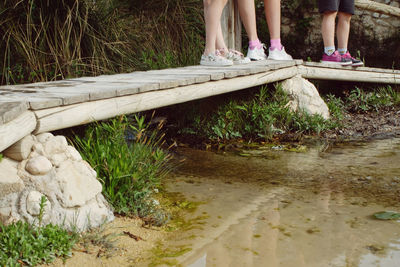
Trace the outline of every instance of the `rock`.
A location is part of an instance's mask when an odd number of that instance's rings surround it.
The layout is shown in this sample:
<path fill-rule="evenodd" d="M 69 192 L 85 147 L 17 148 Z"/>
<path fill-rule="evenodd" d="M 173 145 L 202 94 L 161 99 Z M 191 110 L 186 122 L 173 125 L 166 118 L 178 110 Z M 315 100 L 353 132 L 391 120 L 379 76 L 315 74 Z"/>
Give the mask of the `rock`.
<path fill-rule="evenodd" d="M 37 155 L 47 156 L 45 155 L 44 146 L 40 143 L 35 143 L 32 148 L 32 151 L 36 153 L 37 153 Z"/>
<path fill-rule="evenodd" d="M 25 167 L 26 171 L 33 175 L 43 175 L 49 172 L 53 167 L 52 163 L 45 157 L 43 156 L 39 156 L 29 159 Z"/>
<path fill-rule="evenodd" d="M 59 167 L 60 166 L 62 162 L 66 161 L 68 158 L 66 154 L 64 153 L 57 153 L 59 154 L 54 154 L 50 156 L 50 161 L 55 167 Z"/>
<path fill-rule="evenodd" d="M 61 153 L 65 152 L 67 149 L 68 144 L 66 138 L 63 136 L 53 136 L 55 137 L 50 138 L 43 144 L 45 152 L 49 155 Z"/>
<path fill-rule="evenodd" d="M 67 149 L 66 153 L 68 157 L 69 158 L 74 161 L 81 161 L 82 159 L 82 157 L 76 149 L 72 146 L 68 146 Z"/>
<path fill-rule="evenodd" d="M 5 156 L 15 160 L 20 161 L 28 158 L 28 157 L 32 150 L 32 148 L 34 144 L 34 140 L 32 135 L 28 135 L 22 139 L 1 153 Z"/>
<path fill-rule="evenodd" d="M 38 216 L 40 213 L 40 207 L 41 199 L 44 195 L 37 191 L 32 191 L 28 194 L 26 202 L 26 209 L 28 213 L 34 216 Z M 46 199 L 47 200 L 45 203 L 44 210 L 44 214 L 49 214 L 51 210 L 51 203 Z"/>
<path fill-rule="evenodd" d="M 26 147 L 18 152 L 19 162 L 6 157 L 0 162 L 0 223 L 7 224 L 22 220 L 32 224 L 37 224 L 40 210 L 41 197 L 45 196 L 47 200 L 44 207 L 44 212 L 41 223 L 45 225 L 49 223 L 59 225 L 65 229 L 82 231 L 99 226 L 114 219 L 113 211 L 101 193 L 102 187 L 93 168 L 85 161 L 74 147 L 68 145 L 65 137 L 46 133 L 35 136 L 31 135 L 25 138 L 21 147 Z"/>
<path fill-rule="evenodd" d="M 43 143 L 47 142 L 50 138 L 54 137 L 54 135 L 50 133 L 46 132 L 47 133 L 42 133 L 36 136 L 37 140 L 41 143 Z"/>
<path fill-rule="evenodd" d="M 84 161 L 78 162 L 65 161 L 57 168 L 55 180 L 56 180 L 59 186 L 61 192 L 60 199 L 61 203 L 65 208 L 69 208 L 83 206 L 88 201 L 93 198 L 102 191 L 102 187 L 100 183 L 96 178 L 93 172 Z"/>
<path fill-rule="evenodd" d="M 330 115 L 329 113 L 329 109 L 326 104 L 320 96 L 315 86 L 307 80 L 303 78 L 299 75 L 298 75 L 290 79 L 285 80 L 282 84 L 282 89 L 288 94 L 291 99 L 289 103 L 292 110 L 297 111 L 301 110 L 306 112 L 311 115 L 317 114 L 321 115 L 325 119 L 329 119 Z"/>
<path fill-rule="evenodd" d="M 24 184 L 23 182 L 17 174 L 17 168 L 13 162 L 13 161 L 7 158 L 4 158 L 4 159 L 0 161 L 0 204 L 1 202 L 1 198 L 9 194 L 22 191 L 24 188 Z"/>

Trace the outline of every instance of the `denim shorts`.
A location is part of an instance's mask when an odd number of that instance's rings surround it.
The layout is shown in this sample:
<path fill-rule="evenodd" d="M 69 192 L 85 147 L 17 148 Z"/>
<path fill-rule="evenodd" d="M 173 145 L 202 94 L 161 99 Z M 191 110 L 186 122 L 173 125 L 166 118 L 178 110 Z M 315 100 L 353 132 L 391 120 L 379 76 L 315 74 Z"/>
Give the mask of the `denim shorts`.
<path fill-rule="evenodd" d="M 318 0 L 318 5 L 320 14 L 321 13 L 323 13 L 327 11 L 334 11 L 348 13 L 353 15 L 354 13 L 354 0 Z"/>

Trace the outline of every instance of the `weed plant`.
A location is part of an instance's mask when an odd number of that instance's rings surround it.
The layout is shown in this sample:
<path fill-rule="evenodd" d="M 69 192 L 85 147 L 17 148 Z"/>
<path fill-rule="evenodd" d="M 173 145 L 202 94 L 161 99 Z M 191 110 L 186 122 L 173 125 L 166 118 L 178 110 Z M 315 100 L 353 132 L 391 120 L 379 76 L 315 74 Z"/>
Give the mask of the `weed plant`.
<path fill-rule="evenodd" d="M 346 98 L 346 106 L 349 111 L 358 112 L 379 111 L 381 108 L 400 105 L 400 92 L 394 89 L 390 85 L 385 87 L 380 87 L 377 89 L 372 91 L 368 91 L 361 89 L 357 87 L 349 92 Z"/>
<path fill-rule="evenodd" d="M 116 118 L 106 122 L 95 123 L 88 126 L 84 137 L 76 136 L 74 142 L 83 156 L 97 172 L 99 178 L 103 186 L 103 193 L 114 208 L 117 213 L 128 215 L 144 217 L 154 217 L 156 224 L 160 224 L 165 220 L 165 216 L 159 208 L 158 202 L 153 197 L 155 192 L 160 188 L 162 179 L 168 172 L 168 164 L 170 157 L 161 147 L 163 144 L 163 135 L 159 133 L 162 127 L 162 123 L 158 124 L 156 129 L 150 130 L 149 125 L 145 121 L 145 117 L 134 116 L 132 120 L 125 117 Z"/>
<path fill-rule="evenodd" d="M 320 115 L 309 115 L 304 112 L 293 112 L 288 105 L 289 98 L 278 85 L 275 90 L 270 90 L 266 87 L 262 87 L 254 98 L 245 100 L 231 99 L 227 100 L 225 104 L 220 104 L 216 111 L 207 115 L 197 115 L 190 126 L 183 131 L 197 133 L 210 139 L 222 142 L 233 139 L 243 138 L 247 140 L 270 140 L 277 134 L 296 132 L 300 134 L 318 134 L 325 130 L 337 127 L 338 125 L 336 121 L 323 119 Z"/>
<path fill-rule="evenodd" d="M 71 250 L 78 238 L 77 234 L 68 232 L 60 227 L 50 224 L 42 227 L 42 220 L 46 199 L 42 197 L 40 208 L 39 221 L 38 226 L 20 221 L 14 224 L 6 225 L 0 225 L 0 266 L 22 266 L 26 265 L 31 266 L 52 262 L 56 257 L 60 257 L 64 259 L 71 256 Z"/>

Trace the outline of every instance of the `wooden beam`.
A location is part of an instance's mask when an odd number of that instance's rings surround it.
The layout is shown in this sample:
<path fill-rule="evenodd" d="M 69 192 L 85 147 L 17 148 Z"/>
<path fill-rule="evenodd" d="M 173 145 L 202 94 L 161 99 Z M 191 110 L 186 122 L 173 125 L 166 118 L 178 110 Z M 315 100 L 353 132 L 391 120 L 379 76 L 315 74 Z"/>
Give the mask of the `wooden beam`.
<path fill-rule="evenodd" d="M 30 111 L 26 111 L 19 116 L 13 120 L 7 123 L 0 126 L 0 152 L 4 150 L 35 130 L 37 121 L 34 113 Z"/>
<path fill-rule="evenodd" d="M 400 8 L 384 4 L 369 0 L 355 0 L 355 6 L 360 9 L 364 9 L 370 11 L 379 13 L 393 16 L 400 17 Z"/>
<path fill-rule="evenodd" d="M 221 25 L 225 43 L 230 49 L 234 49 L 240 51 L 242 50 L 241 41 L 241 24 L 238 7 L 237 2 L 239 0 L 228 0 L 228 1 L 223 11 L 221 18 Z"/>
<path fill-rule="evenodd" d="M 400 73 L 378 73 L 367 71 L 343 69 L 329 68 L 320 67 L 304 66 L 298 66 L 299 74 L 301 74 L 304 78 L 313 79 L 331 80 L 340 81 L 365 82 L 371 83 L 394 84 L 400 84 Z"/>
<path fill-rule="evenodd" d="M 145 92 L 133 95 L 95 101 L 34 111 L 38 119 L 37 127 L 35 133 L 40 133 L 62 129 L 84 124 L 95 121 L 102 120 L 125 114 L 129 114 L 161 107 L 190 101 L 207 97 L 231 92 L 247 88 L 287 79 L 296 75 L 298 71 L 296 66 L 274 70 L 247 76 L 210 82 L 202 84 L 196 84 L 169 89 Z"/>

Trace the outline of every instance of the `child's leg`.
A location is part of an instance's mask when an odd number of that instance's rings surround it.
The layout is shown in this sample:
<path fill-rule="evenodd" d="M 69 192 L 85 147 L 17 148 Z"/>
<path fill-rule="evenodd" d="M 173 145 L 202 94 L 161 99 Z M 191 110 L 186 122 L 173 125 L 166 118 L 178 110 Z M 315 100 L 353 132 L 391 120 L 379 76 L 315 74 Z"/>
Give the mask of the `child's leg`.
<path fill-rule="evenodd" d="M 241 19 L 246 30 L 247 35 L 250 42 L 254 41 L 258 41 L 258 38 L 256 24 L 255 7 L 254 0 L 239 0 L 238 3 L 239 11 Z"/>
<path fill-rule="evenodd" d="M 218 28 L 220 25 L 220 20 L 222 13 L 223 9 L 227 2 L 227 0 L 203 0 L 204 7 L 204 11 L 206 34 L 206 41 L 204 53 L 207 55 L 211 53 L 215 53 L 215 48 L 218 32 Z"/>
<path fill-rule="evenodd" d="M 265 14 L 267 22 L 270 35 L 270 39 L 271 49 L 273 49 L 278 48 L 280 51 L 282 47 L 280 38 L 281 16 L 281 5 L 280 0 L 264 0 Z"/>
<path fill-rule="evenodd" d="M 215 48 L 218 50 L 228 50 L 228 49 L 224 41 L 224 37 L 222 31 L 221 23 L 219 23 L 218 26 L 217 35 L 216 39 Z"/>
<path fill-rule="evenodd" d="M 338 12 L 338 17 L 337 32 L 336 34 L 338 42 L 338 50 L 340 54 L 344 54 L 347 52 L 348 38 L 349 38 L 350 26 L 351 14 L 342 12 Z"/>
<path fill-rule="evenodd" d="M 336 11 L 327 11 L 323 13 L 323 15 L 321 29 L 323 40 L 324 46 L 324 50 L 325 54 L 330 55 L 334 53 L 335 51 L 335 45 L 334 41 L 335 33 L 335 20 L 337 13 Z"/>
<path fill-rule="evenodd" d="M 249 40 L 249 44 L 247 53 L 247 57 L 252 60 L 256 61 L 261 60 L 265 60 L 266 58 L 263 45 L 258 38 L 256 24 L 255 7 L 254 0 L 238 0 L 238 4 L 240 16 L 246 30 Z"/>

